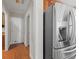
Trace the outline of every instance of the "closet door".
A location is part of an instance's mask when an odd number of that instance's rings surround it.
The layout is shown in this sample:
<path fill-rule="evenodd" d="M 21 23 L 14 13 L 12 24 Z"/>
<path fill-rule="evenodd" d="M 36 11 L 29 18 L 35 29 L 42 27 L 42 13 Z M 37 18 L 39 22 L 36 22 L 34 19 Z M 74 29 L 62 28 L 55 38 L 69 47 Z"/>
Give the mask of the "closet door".
<path fill-rule="evenodd" d="M 11 19 L 11 44 L 19 43 L 23 42 L 22 41 L 21 37 L 22 39 L 22 34 L 21 36 L 22 32 L 22 27 L 21 22 L 22 24 L 21 20 L 23 20 L 21 18 L 13 17 Z"/>

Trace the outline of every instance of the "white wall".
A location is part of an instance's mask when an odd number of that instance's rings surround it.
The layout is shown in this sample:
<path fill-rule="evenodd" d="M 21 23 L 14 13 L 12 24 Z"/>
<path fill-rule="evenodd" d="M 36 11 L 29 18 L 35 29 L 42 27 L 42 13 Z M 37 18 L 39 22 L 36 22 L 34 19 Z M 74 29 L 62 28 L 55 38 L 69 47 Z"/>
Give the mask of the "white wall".
<path fill-rule="evenodd" d="M 33 59 L 34 59 L 34 54 L 35 56 L 34 52 L 35 54 L 34 48 L 34 44 L 35 40 L 34 42 L 35 39 L 32 38 L 34 37 L 33 34 L 34 36 L 33 31 L 33 26 L 34 28 L 33 24 L 32 13 L 33 12 L 32 9 L 32 1 L 31 4 L 29 6 L 27 11 L 25 15 L 25 19 L 24 17 L 25 21 L 24 20 L 25 26 L 24 24 L 25 28 L 25 41 L 24 41 L 26 48 L 28 46 L 28 42 L 27 35 L 28 37 L 27 31 L 27 27 L 28 29 L 27 24 L 28 16 L 30 16 L 29 23 L 30 21 L 30 30 L 29 28 L 30 34 L 29 32 L 30 37 L 29 41 L 30 51 L 30 58 Z"/>
<path fill-rule="evenodd" d="M 18 43 L 23 43 L 24 42 L 23 35 L 23 30 L 22 26 L 23 22 L 22 23 L 23 19 L 21 17 L 17 17 L 11 16 L 11 44 Z"/>
<path fill-rule="evenodd" d="M 31 5 L 31 7 L 29 7 L 25 17 L 25 19 L 27 19 L 27 17 L 30 14 L 31 17 L 30 22 L 31 23 L 31 27 L 30 28 L 31 30 L 30 31 L 31 33 L 30 33 L 31 35 L 30 35 L 30 57 L 31 57 L 31 59 L 43 59 L 43 0 L 33 0 L 33 4 Z M 28 45 L 27 40 L 26 40 L 27 38 L 25 39 L 25 45 L 27 46 Z M 26 38 L 27 34 L 25 35 Z M 26 28 L 27 29 L 27 27 Z M 27 24 L 26 24 L 27 25 Z M 26 30 L 25 30 L 26 31 Z M 27 33 L 27 32 L 26 32 Z"/>
<path fill-rule="evenodd" d="M 36 49 L 34 49 L 35 53 L 34 57 L 35 55 L 34 59 L 43 59 L 43 0 L 33 0 L 33 34 L 34 38 L 33 38 L 35 42 L 34 46 L 35 44 L 34 48 Z"/>

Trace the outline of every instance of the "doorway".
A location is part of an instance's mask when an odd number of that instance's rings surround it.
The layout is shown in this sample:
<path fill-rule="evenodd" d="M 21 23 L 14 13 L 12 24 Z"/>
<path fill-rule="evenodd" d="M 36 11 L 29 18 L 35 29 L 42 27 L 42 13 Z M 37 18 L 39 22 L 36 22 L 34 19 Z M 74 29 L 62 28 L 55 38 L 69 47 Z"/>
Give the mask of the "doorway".
<path fill-rule="evenodd" d="M 6 13 L 2 12 L 2 50 L 5 50 L 5 14 Z"/>
<path fill-rule="evenodd" d="M 30 45 L 30 15 L 28 15 L 27 18 L 27 43 L 29 47 Z"/>
<path fill-rule="evenodd" d="M 29 15 L 28 14 L 25 20 L 25 27 L 24 25 L 25 29 L 25 39 L 24 43 L 26 47 L 27 49 L 28 47 L 28 51 L 29 55 L 27 56 L 31 57 L 31 50 L 30 52 L 31 48 L 30 40 L 31 38 L 31 21 L 30 23 L 31 19 L 31 16 Z"/>
<path fill-rule="evenodd" d="M 30 38 L 31 40 L 30 36 L 31 37 L 30 33 L 31 29 L 29 28 L 31 27 L 30 23 L 31 25 L 30 20 L 30 15 L 28 15 L 25 20 L 25 46 L 30 46 Z"/>
<path fill-rule="evenodd" d="M 22 37 L 21 33 L 22 35 L 22 21 L 21 23 L 22 19 L 21 17 L 17 17 L 11 16 L 11 44 L 23 43 L 21 42 L 23 42 Z"/>

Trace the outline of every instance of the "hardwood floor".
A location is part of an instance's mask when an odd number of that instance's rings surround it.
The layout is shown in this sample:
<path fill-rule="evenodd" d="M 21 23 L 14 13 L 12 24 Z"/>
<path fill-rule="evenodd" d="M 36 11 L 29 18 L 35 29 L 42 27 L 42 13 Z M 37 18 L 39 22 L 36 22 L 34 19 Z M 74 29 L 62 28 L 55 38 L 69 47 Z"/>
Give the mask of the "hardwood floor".
<path fill-rule="evenodd" d="M 6 52 L 3 50 L 2 53 L 2 59 L 30 59 L 29 54 L 29 47 L 25 47 L 24 44 L 19 44 L 19 45 L 13 48 Z"/>

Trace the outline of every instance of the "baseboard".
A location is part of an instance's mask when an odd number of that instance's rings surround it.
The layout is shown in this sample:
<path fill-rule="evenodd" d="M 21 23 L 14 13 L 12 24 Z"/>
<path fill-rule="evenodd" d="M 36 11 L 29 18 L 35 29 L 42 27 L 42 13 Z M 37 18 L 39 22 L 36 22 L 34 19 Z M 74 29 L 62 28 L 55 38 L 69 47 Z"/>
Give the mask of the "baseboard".
<path fill-rule="evenodd" d="M 23 43 L 24 45 L 24 42 L 13 42 L 15 43 L 10 43 L 10 45 L 14 44 L 18 44 Z"/>

